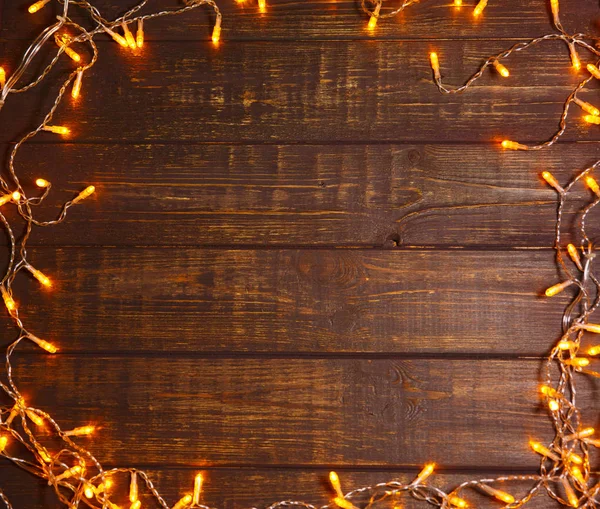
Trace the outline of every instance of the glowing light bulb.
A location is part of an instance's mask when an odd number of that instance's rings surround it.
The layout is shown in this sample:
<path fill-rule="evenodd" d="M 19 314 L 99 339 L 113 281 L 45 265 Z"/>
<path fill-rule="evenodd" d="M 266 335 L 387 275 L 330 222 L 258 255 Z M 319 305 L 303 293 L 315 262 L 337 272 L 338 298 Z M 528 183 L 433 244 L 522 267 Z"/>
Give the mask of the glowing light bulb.
<path fill-rule="evenodd" d="M 121 27 L 122 26 L 126 42 L 130 49 L 134 50 L 137 49 L 137 45 L 135 39 L 132 34 L 127 24 L 128 23 L 122 23 Z"/>
<path fill-rule="evenodd" d="M 569 435 L 565 436 L 564 439 L 568 441 L 573 440 L 587 438 L 591 436 L 595 433 L 595 429 L 592 427 L 588 427 Z"/>
<path fill-rule="evenodd" d="M 84 426 L 75 428 L 72 430 L 64 432 L 64 435 L 69 436 L 88 436 L 94 433 L 96 429 L 94 426 L 90 425 L 86 426 Z"/>
<path fill-rule="evenodd" d="M 586 185 L 597 195 L 600 196 L 600 187 L 594 178 L 589 175 L 585 177 L 585 181 Z"/>
<path fill-rule="evenodd" d="M 75 466 L 70 468 L 61 474 L 55 477 L 55 481 L 57 482 L 62 480 L 68 478 L 81 474 L 83 470 L 81 466 L 77 465 Z M 51 482 L 49 482 L 50 486 Z"/>
<path fill-rule="evenodd" d="M 37 12 L 50 2 L 50 0 L 40 0 L 29 6 L 28 11 L 28 12 L 32 14 Z"/>
<path fill-rule="evenodd" d="M 435 468 L 435 463 L 427 463 L 423 468 L 412 483 L 410 483 L 414 485 L 418 484 L 422 484 L 433 472 Z"/>
<path fill-rule="evenodd" d="M 4 286 L 0 286 L 0 292 L 2 296 L 5 306 L 9 312 L 10 313 L 12 314 L 17 308 L 16 302 L 14 301 L 12 297 L 5 288 Z"/>
<path fill-rule="evenodd" d="M 25 412 L 31 421 L 35 424 L 40 427 L 43 427 L 45 424 L 43 418 L 36 413 L 31 410 L 27 409 L 26 408 Z"/>
<path fill-rule="evenodd" d="M 474 17 L 479 17 L 482 13 L 486 6 L 487 6 L 488 0 L 479 0 L 479 2 L 474 9 L 473 12 Z"/>
<path fill-rule="evenodd" d="M 462 7 L 462 0 L 454 0 L 454 5 L 457 9 L 458 8 Z"/>
<path fill-rule="evenodd" d="M 568 359 L 564 361 L 565 364 L 570 365 L 574 367 L 579 367 L 579 368 L 588 366 L 590 362 L 590 360 L 584 357 L 573 357 L 575 358 Z"/>
<path fill-rule="evenodd" d="M 338 474 L 334 471 L 329 472 L 329 480 L 336 493 L 339 497 L 344 498 L 344 494 L 341 488 L 341 485 Z"/>
<path fill-rule="evenodd" d="M 39 347 L 52 354 L 56 353 L 58 350 L 58 348 L 52 344 L 46 341 L 41 339 L 34 335 L 29 333 L 26 337 L 33 342 L 39 346 Z"/>
<path fill-rule="evenodd" d="M 194 485 L 193 498 L 193 505 L 199 505 L 201 490 L 202 492 L 203 478 L 202 473 L 198 473 L 195 477 Z"/>
<path fill-rule="evenodd" d="M 47 287 L 51 287 L 52 283 L 50 279 L 40 271 L 29 265 L 26 265 L 27 270 L 29 270 L 34 277 L 44 286 Z"/>
<path fill-rule="evenodd" d="M 40 187 L 41 188 L 45 188 L 49 186 L 51 184 L 46 180 L 41 178 L 37 178 L 35 182 L 36 186 Z"/>
<path fill-rule="evenodd" d="M 440 80 L 441 78 L 439 62 L 438 56 L 436 52 L 431 52 L 429 56 L 430 58 L 430 63 L 436 80 Z"/>
<path fill-rule="evenodd" d="M 71 132 L 70 131 L 67 127 L 63 126 L 53 125 L 43 125 L 42 130 L 54 133 L 54 134 L 67 135 Z"/>
<path fill-rule="evenodd" d="M 334 502 L 339 508 L 344 509 L 359 509 L 355 506 L 349 501 L 344 498 L 340 497 L 334 497 Z"/>
<path fill-rule="evenodd" d="M 579 71 L 581 68 L 581 62 L 577 52 L 574 44 L 572 43 L 568 43 L 570 54 L 572 66 L 575 71 Z"/>
<path fill-rule="evenodd" d="M 216 19 L 212 34 L 212 41 L 214 45 L 218 45 L 220 40 L 221 28 L 221 17 L 219 14 Z"/>
<path fill-rule="evenodd" d="M 86 188 L 75 197 L 70 203 L 75 204 L 85 199 L 91 195 L 95 192 L 95 186 L 91 185 Z"/>
<path fill-rule="evenodd" d="M 55 36 L 55 41 L 59 47 L 63 49 L 64 53 L 71 58 L 74 62 L 80 62 L 81 57 L 78 53 L 68 46 L 71 41 L 71 36 L 65 34 Z"/>
<path fill-rule="evenodd" d="M 141 501 L 139 500 L 137 500 L 130 505 L 130 509 L 140 509 L 141 505 Z"/>
<path fill-rule="evenodd" d="M 591 115 L 594 116 L 600 116 L 600 110 L 591 104 L 587 102 L 581 100 L 576 97 L 573 97 L 573 101 L 585 111 Z"/>
<path fill-rule="evenodd" d="M 521 144 L 520 143 L 509 140 L 504 140 L 501 142 L 501 146 L 506 149 L 515 150 L 529 150 L 529 146 Z"/>
<path fill-rule="evenodd" d="M 107 478 L 96 488 L 96 493 L 101 494 L 99 493 L 103 493 L 107 491 L 111 488 L 113 484 L 111 480 Z"/>
<path fill-rule="evenodd" d="M 549 406 L 550 411 L 554 412 L 558 411 L 560 407 L 558 401 L 557 401 L 554 399 L 550 399 L 548 403 L 548 408 Z"/>
<path fill-rule="evenodd" d="M 552 15 L 555 22 L 558 22 L 559 10 L 559 4 L 558 0 L 550 0 L 551 8 Z"/>
<path fill-rule="evenodd" d="M 595 115 L 584 115 L 583 119 L 584 119 L 585 122 L 592 124 L 600 124 L 600 117 L 599 117 Z"/>
<path fill-rule="evenodd" d="M 564 478 L 562 478 L 561 481 L 563 485 L 563 487 L 567 496 L 567 499 L 569 503 L 572 507 L 578 507 L 579 505 L 579 500 L 569 482 Z"/>
<path fill-rule="evenodd" d="M 600 354 L 600 345 L 596 345 L 589 348 L 588 347 L 587 354 L 593 356 Z"/>
<path fill-rule="evenodd" d="M 546 181 L 547 184 L 554 188 L 557 192 L 562 193 L 564 192 L 564 189 L 560 186 L 558 182 L 551 173 L 547 171 L 543 171 L 541 174 L 542 178 Z"/>
<path fill-rule="evenodd" d="M 266 12 L 266 0 L 258 0 L 258 3 L 259 11 L 262 13 Z"/>
<path fill-rule="evenodd" d="M 105 32 L 109 34 L 120 46 L 124 47 L 128 47 L 128 45 L 127 41 L 124 37 L 117 33 L 107 27 L 104 27 Z"/>
<path fill-rule="evenodd" d="M 533 451 L 556 462 L 560 461 L 560 458 L 554 453 L 540 443 L 535 441 L 530 441 L 529 444 Z"/>
<path fill-rule="evenodd" d="M 84 488 L 84 496 L 85 494 L 86 498 L 91 499 L 94 497 L 95 493 L 94 487 L 89 484 L 86 484 Z"/>
<path fill-rule="evenodd" d="M 497 60 L 493 60 L 493 64 L 497 72 L 503 77 L 509 77 L 510 74 L 507 68 Z"/>
<path fill-rule="evenodd" d="M 507 504 L 511 504 L 515 502 L 515 498 L 510 494 L 498 489 L 492 487 L 486 484 L 479 484 L 480 489 L 489 495 Z"/>
<path fill-rule="evenodd" d="M 143 22 L 143 18 L 138 19 L 138 20 L 136 36 L 136 45 L 138 48 L 142 48 L 144 43 L 144 35 Z"/>
<path fill-rule="evenodd" d="M 21 196 L 19 192 L 15 191 L 15 192 L 7 194 L 0 196 L 0 206 L 1 206 L 11 201 L 17 201 L 19 200 Z"/>
<path fill-rule="evenodd" d="M 0 436 L 0 453 L 3 453 L 8 443 L 8 437 L 6 436 Z"/>
<path fill-rule="evenodd" d="M 580 257 L 577 249 L 573 244 L 569 243 L 567 246 L 567 250 L 570 257 L 577 267 L 581 270 L 583 270 L 583 267 L 581 263 L 581 259 Z"/>
<path fill-rule="evenodd" d="M 559 394 L 555 389 L 551 387 L 546 385 L 542 385 L 541 387 L 540 385 L 540 392 L 544 395 L 550 397 L 556 398 Z"/>
<path fill-rule="evenodd" d="M 381 2 L 378 2 L 375 6 L 375 7 L 371 15 L 367 26 L 368 30 L 372 31 L 375 29 L 378 19 L 381 7 Z"/>
<path fill-rule="evenodd" d="M 78 99 L 80 95 L 83 74 L 83 70 L 79 70 L 74 81 L 72 90 L 71 94 L 73 99 Z"/>
<path fill-rule="evenodd" d="M 545 290 L 545 294 L 547 297 L 551 297 L 556 295 L 560 293 L 566 289 L 568 287 L 573 284 L 573 281 L 567 281 L 553 285 Z"/>
<path fill-rule="evenodd" d="M 570 350 L 574 349 L 577 345 L 575 342 L 567 340 L 562 340 L 557 344 L 557 348 L 562 351 Z"/>
<path fill-rule="evenodd" d="M 463 499 L 455 495 L 451 495 L 448 500 L 450 504 L 460 509 L 464 509 L 468 506 L 467 502 Z"/>
<path fill-rule="evenodd" d="M 570 468 L 569 466 L 569 471 L 572 477 L 577 480 L 577 481 L 581 486 L 585 486 L 588 484 L 587 483 L 582 472 L 580 468 L 576 466 L 571 466 Z"/>
<path fill-rule="evenodd" d="M 565 455 L 568 460 L 569 461 L 578 465 L 582 465 L 583 463 L 583 458 L 577 454 L 572 452 L 567 452 Z"/>
<path fill-rule="evenodd" d="M 596 79 L 600 79 L 600 69 L 594 65 L 592 64 L 587 64 L 586 68 Z"/>
<path fill-rule="evenodd" d="M 6 84 L 6 72 L 4 68 L 0 66 L 0 88 L 4 88 Z"/>
<path fill-rule="evenodd" d="M 9 415 L 5 421 L 5 426 L 10 426 L 12 422 L 16 417 L 19 413 L 20 408 L 21 408 L 26 405 L 24 401 L 21 397 L 21 399 L 17 400 L 15 404 L 13 406 Z"/>
<path fill-rule="evenodd" d="M 588 324 L 579 324 L 577 328 L 582 329 L 591 332 L 600 334 L 600 325 L 598 324 L 592 324 L 586 323 Z"/>
<path fill-rule="evenodd" d="M 133 471 L 131 474 L 129 497 L 130 502 L 135 503 L 138 499 L 138 489 L 137 476 L 137 472 Z"/>
<path fill-rule="evenodd" d="M 595 447 L 600 447 L 600 440 L 591 439 L 586 438 L 586 439 L 582 440 L 586 443 L 594 446 Z"/>
<path fill-rule="evenodd" d="M 183 509 L 191 504 L 192 500 L 192 496 L 190 495 L 186 495 L 180 499 L 172 508 L 173 509 Z"/>

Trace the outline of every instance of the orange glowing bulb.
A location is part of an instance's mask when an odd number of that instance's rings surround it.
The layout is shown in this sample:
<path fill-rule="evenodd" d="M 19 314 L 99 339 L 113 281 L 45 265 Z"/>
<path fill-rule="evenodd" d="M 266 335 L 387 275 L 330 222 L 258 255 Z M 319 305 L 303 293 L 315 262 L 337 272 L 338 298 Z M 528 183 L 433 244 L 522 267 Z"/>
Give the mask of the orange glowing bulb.
<path fill-rule="evenodd" d="M 488 485 L 484 484 L 477 485 L 487 494 L 506 504 L 511 504 L 515 502 L 515 498 L 510 494 L 492 487 Z"/>
<path fill-rule="evenodd" d="M 266 12 L 266 0 L 258 0 L 258 3 L 259 11 L 262 13 Z"/>
<path fill-rule="evenodd" d="M 585 111 L 591 115 L 594 116 L 600 116 L 600 110 L 591 104 L 587 102 L 583 101 L 576 97 L 573 97 L 573 101 Z"/>
<path fill-rule="evenodd" d="M 0 453 L 3 453 L 8 443 L 8 437 L 6 436 L 0 436 Z"/>
<path fill-rule="evenodd" d="M 504 140 L 501 142 L 501 146 L 506 149 L 515 150 L 527 150 L 530 148 L 526 145 L 524 145 L 514 141 L 508 140 Z"/>
<path fill-rule="evenodd" d="M 558 21 L 559 9 L 559 4 L 558 0 L 550 0 L 552 14 L 555 21 L 555 22 Z"/>
<path fill-rule="evenodd" d="M 126 39 L 124 37 L 117 33 L 107 27 L 104 27 L 105 32 L 111 36 L 120 46 L 124 47 L 128 47 L 128 43 Z"/>
<path fill-rule="evenodd" d="M 31 273 L 43 286 L 48 287 L 48 288 L 52 286 L 52 283 L 50 279 L 40 271 L 29 265 L 26 265 L 26 267 Z"/>
<path fill-rule="evenodd" d="M 93 425 L 90 425 L 86 426 L 78 427 L 72 430 L 64 432 L 64 435 L 69 436 L 88 436 L 94 433 L 96 428 Z"/>
<path fill-rule="evenodd" d="M 81 466 L 77 465 L 73 467 L 72 467 L 61 474 L 55 477 L 55 481 L 57 482 L 70 477 L 81 474 L 83 470 Z"/>
<path fill-rule="evenodd" d="M 562 193 L 564 192 L 564 190 L 560 185 L 558 182 L 551 173 L 547 171 L 543 171 L 541 174 L 542 178 L 546 181 L 547 184 L 554 188 L 557 192 Z"/>
<path fill-rule="evenodd" d="M 586 324 L 580 324 L 577 328 L 582 329 L 591 332 L 600 334 L 600 325 L 598 324 L 592 324 L 588 323 Z"/>
<path fill-rule="evenodd" d="M 503 77 L 509 77 L 510 74 L 507 68 L 497 60 L 493 60 L 493 64 L 497 72 Z"/>
<path fill-rule="evenodd" d="M 71 132 L 70 131 L 67 127 L 63 126 L 53 125 L 46 125 L 42 127 L 42 130 L 54 133 L 54 134 L 67 135 Z"/>
<path fill-rule="evenodd" d="M 51 184 L 46 180 L 41 178 L 37 178 L 35 182 L 36 186 L 40 187 L 41 188 L 45 188 L 49 186 Z"/>
<path fill-rule="evenodd" d="M 37 12 L 50 2 L 50 0 L 40 0 L 29 6 L 28 11 L 28 12 L 32 14 Z"/>
<path fill-rule="evenodd" d="M 74 62 L 80 62 L 81 58 L 80 55 L 67 45 L 71 43 L 71 37 L 65 33 L 61 35 L 55 35 L 55 41 L 58 46 L 62 48 L 65 54 L 71 58 Z"/>
<path fill-rule="evenodd" d="M 580 257 L 577 249 L 573 244 L 569 243 L 567 246 L 567 250 L 571 259 L 580 270 L 583 270 L 583 267 L 581 263 L 581 259 Z"/>
<path fill-rule="evenodd" d="M 5 288 L 4 286 L 0 286 L 0 292 L 2 296 L 5 306 L 9 312 L 10 313 L 12 314 L 17 308 L 16 302 L 14 301 L 12 297 Z"/>
<path fill-rule="evenodd" d="M 31 410 L 27 409 L 26 408 L 25 412 L 31 421 L 35 424 L 40 427 L 43 427 L 45 423 L 44 422 L 43 418 L 36 413 Z"/>
<path fill-rule="evenodd" d="M 591 436 L 595 433 L 595 429 L 592 427 L 588 427 L 569 435 L 565 436 L 564 439 L 568 441 L 573 440 L 587 438 Z"/>
<path fill-rule="evenodd" d="M 192 496 L 190 495 L 186 495 L 180 499 L 172 508 L 173 509 L 183 509 L 187 507 L 191 504 L 192 500 Z"/>
<path fill-rule="evenodd" d="M 533 451 L 552 460 L 557 462 L 561 459 L 554 453 L 540 443 L 535 441 L 530 441 L 529 444 Z"/>
<path fill-rule="evenodd" d="M 474 9 L 473 13 L 474 17 L 479 17 L 482 13 L 486 6 L 487 6 L 488 0 L 480 0 L 479 2 Z"/>
<path fill-rule="evenodd" d="M 429 56 L 430 58 L 430 64 L 434 73 L 434 76 L 436 80 L 440 80 L 441 78 L 439 60 L 438 56 L 436 52 L 431 52 Z"/>
<path fill-rule="evenodd" d="M 73 99 L 78 99 L 80 95 L 83 74 L 83 70 L 79 70 L 74 81 L 72 90 L 71 94 Z"/>
<path fill-rule="evenodd" d="M 75 204 L 85 199 L 91 195 L 95 192 L 95 186 L 91 185 L 86 188 L 74 198 L 71 202 L 71 204 Z"/>
<path fill-rule="evenodd" d="M 588 72 L 597 79 L 600 79 L 600 69 L 594 65 L 592 64 L 587 64 L 586 69 L 587 67 Z"/>
<path fill-rule="evenodd" d="M 412 483 L 410 484 L 422 484 L 433 472 L 435 468 L 435 463 L 427 463 L 423 468 Z"/>
<path fill-rule="evenodd" d="M 91 499 L 94 497 L 95 493 L 93 486 L 89 485 L 91 484 L 86 484 L 84 488 L 84 496 L 85 494 L 86 498 Z"/>
<path fill-rule="evenodd" d="M 134 50 L 138 48 L 137 47 L 136 41 L 131 32 L 126 22 L 121 25 L 122 26 L 126 42 L 130 49 Z"/>
<path fill-rule="evenodd" d="M 4 88 L 6 84 L 6 72 L 4 68 L 0 66 L 0 88 Z"/>
<path fill-rule="evenodd" d="M 574 283 L 573 281 L 567 281 L 553 285 L 545 290 L 545 294 L 547 297 L 551 297 L 556 295 L 560 293 L 566 289 L 568 287 Z"/>
<path fill-rule="evenodd" d="M 130 502 L 134 503 L 139 500 L 138 499 L 138 489 L 137 476 L 137 472 L 133 471 L 131 474 L 129 497 Z"/>
<path fill-rule="evenodd" d="M 588 114 L 583 116 L 584 121 L 591 124 L 596 124 L 596 125 L 600 124 L 600 117 L 595 115 Z"/>
<path fill-rule="evenodd" d="M 220 40 L 221 28 L 221 16 L 217 16 L 217 17 L 213 30 L 212 37 L 212 41 L 214 45 L 218 45 Z"/>
<path fill-rule="evenodd" d="M 465 509 L 468 505 L 466 501 L 458 496 L 453 495 L 451 496 L 450 496 L 448 500 L 450 504 L 460 509 Z"/>
<path fill-rule="evenodd" d="M 199 505 L 200 497 L 200 496 L 202 489 L 204 479 L 203 478 L 202 473 L 198 473 L 195 477 L 194 485 L 193 498 L 193 505 Z"/>
<path fill-rule="evenodd" d="M 144 39 L 143 18 L 138 19 L 138 20 L 136 36 L 136 44 L 138 48 L 142 48 L 144 41 Z"/>
<path fill-rule="evenodd" d="M 551 387 L 546 385 L 542 385 L 540 388 L 540 391 L 543 395 L 554 398 L 558 396 L 559 394 L 556 390 Z"/>
<path fill-rule="evenodd" d="M 375 6 L 375 7 L 370 17 L 367 27 L 369 31 L 373 31 L 375 29 L 378 19 L 381 7 L 381 2 L 378 2 Z"/>
<path fill-rule="evenodd" d="M 585 177 L 585 182 L 592 192 L 593 192 L 597 195 L 600 196 L 600 187 L 594 178 L 589 175 Z"/>
<path fill-rule="evenodd" d="M 25 337 L 33 342 L 39 346 L 39 347 L 52 354 L 56 353 L 58 350 L 58 348 L 52 344 L 46 341 L 41 339 L 34 335 L 30 333 Z"/>
<path fill-rule="evenodd" d="M 456 8 L 460 8 L 462 5 L 462 0 L 454 0 L 454 5 Z"/>
<path fill-rule="evenodd" d="M 574 367 L 579 367 L 579 368 L 588 366 L 590 362 L 590 360 L 584 357 L 573 357 L 575 358 L 565 360 L 564 363 L 570 365 Z"/>

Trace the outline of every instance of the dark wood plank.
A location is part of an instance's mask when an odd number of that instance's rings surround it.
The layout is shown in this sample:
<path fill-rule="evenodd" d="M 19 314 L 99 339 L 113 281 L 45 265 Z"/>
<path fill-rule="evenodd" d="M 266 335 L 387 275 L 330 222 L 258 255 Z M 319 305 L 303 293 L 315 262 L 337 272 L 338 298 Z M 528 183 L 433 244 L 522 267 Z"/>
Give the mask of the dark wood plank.
<path fill-rule="evenodd" d="M 551 252 L 493 252 L 361 251 L 199 250 L 179 248 L 175 249 L 36 250 L 29 253 L 29 261 L 56 281 L 51 292 L 40 290 L 36 281 L 23 274 L 18 279 L 14 297 L 21 303 L 21 316 L 39 335 L 56 342 L 65 352 L 160 351 L 208 353 L 213 352 L 280 352 L 288 355 L 367 352 L 376 353 L 456 353 L 515 354 L 544 356 L 558 338 L 560 321 L 569 291 L 553 298 L 540 297 L 544 288 L 559 281 Z"/>
<path fill-rule="evenodd" d="M 451 97 L 441 94 L 434 85 L 427 52 L 438 49 L 445 79 L 460 82 L 477 69 L 485 57 L 505 49 L 507 41 L 446 41 L 442 43 L 411 41 L 376 44 L 369 41 L 297 42 L 244 42 L 225 44 L 217 50 L 207 43 L 166 42 L 147 45 L 145 58 L 124 53 L 115 43 L 100 43 L 101 57 L 96 67 L 84 81 L 82 99 L 74 106 L 67 96 L 53 122 L 69 126 L 73 132 L 67 141 L 120 142 L 256 142 L 273 144 L 283 142 L 416 142 L 420 141 L 479 142 L 498 142 L 505 137 L 536 143 L 554 134 L 564 101 L 578 80 L 570 69 L 569 52 L 556 41 L 516 56 L 507 65 L 512 69 L 511 79 L 505 80 L 491 71 L 469 93 Z M 39 112 L 48 110 L 59 82 L 50 78 L 36 94 L 11 95 L 1 114 L 12 121 L 0 133 L 0 141 L 12 141 L 41 119 Z M 580 110 L 573 110 L 565 140 L 600 140 L 599 126 L 582 125 Z M 16 58 L 15 42 L 2 43 L 0 50 Z M 58 135 L 41 132 L 36 141 L 57 141 Z M 598 89 L 598 83 L 591 83 L 592 91 L 581 95 L 594 102 L 590 92 Z M 536 62 L 536 74 L 528 71 L 532 60 Z M 65 56 L 64 66 L 73 69 Z"/>
<path fill-rule="evenodd" d="M 490 2 L 481 20 L 474 24 L 472 14 L 473 5 L 466 3 L 463 9 L 456 11 L 450 2 L 424 2 L 407 9 L 402 16 L 381 22 L 373 34 L 366 30 L 366 19 L 355 0 L 269 0 L 267 13 L 260 15 L 256 0 L 247 0 L 243 6 L 233 0 L 219 0 L 218 4 L 224 16 L 223 38 L 240 40 L 273 39 L 367 39 L 378 38 L 410 39 L 453 38 L 528 38 L 551 32 L 548 6 L 535 0 L 524 0 L 517 5 Z M 213 21 L 210 10 L 199 10 L 177 18 L 158 19 L 147 23 L 148 40 L 208 40 Z M 47 7 L 33 16 L 26 12 L 31 0 L 13 0 L 5 4 L 4 20 L 0 37 L 10 39 L 31 39 L 50 23 L 58 12 L 58 2 L 54 8 Z M 593 2 L 582 2 L 577 5 L 561 4 L 561 18 L 567 30 L 597 33 L 598 8 Z M 131 0 L 95 0 L 94 4 L 109 19 L 114 19 L 138 2 Z M 144 13 L 162 8 L 181 7 L 181 2 L 163 1 L 151 3 Z M 73 17 L 78 20 L 76 9 L 72 9 Z"/>
<path fill-rule="evenodd" d="M 278 468 L 274 469 L 224 469 L 204 469 L 205 482 L 202 501 L 211 507 L 232 509 L 254 507 L 265 507 L 274 502 L 282 500 L 301 500 L 318 505 L 329 503 L 330 490 L 327 484 L 327 468 L 315 470 Z M 5 467 L 0 470 L 3 479 L 7 479 L 6 491 L 16 507 L 26 507 L 30 509 L 52 509 L 60 507 L 50 489 L 43 483 L 30 476 L 16 471 L 16 467 Z M 192 469 L 165 468 L 161 470 L 151 469 L 147 471 L 155 485 L 171 506 L 182 496 L 190 491 L 195 473 Z M 416 473 L 416 467 L 411 472 L 343 470 L 339 472 L 345 490 L 392 480 L 409 482 Z M 430 478 L 429 484 L 448 491 L 462 482 L 472 478 L 495 477 L 494 473 L 479 470 L 470 474 L 460 474 L 440 473 Z M 495 502 L 470 490 L 467 497 L 470 503 L 477 507 L 486 507 Z M 503 487 L 516 496 L 524 494 L 530 483 L 511 482 Z M 550 498 L 538 497 L 527 505 L 533 509 L 554 508 Z M 429 507 L 409 497 L 401 497 L 402 508 L 411 509 Z M 114 500 L 121 496 L 126 500 L 128 480 L 124 479 L 114 489 Z M 145 495 L 141 492 L 144 507 L 155 507 Z"/>
<path fill-rule="evenodd" d="M 36 213 L 44 220 L 54 216 L 58 206 L 91 182 L 97 186 L 97 196 L 70 210 L 67 221 L 58 227 L 36 229 L 30 245 L 108 245 L 277 246 L 450 247 L 454 246 L 533 247 L 548 248 L 553 245 L 556 195 L 538 176 L 546 168 L 566 183 L 576 171 L 600 159 L 600 144 L 562 144 L 537 153 L 503 152 L 487 145 L 311 145 L 307 146 L 219 145 L 113 145 L 68 144 L 25 147 L 16 162 L 25 188 L 34 195 L 39 192 L 31 184 L 40 175 L 55 184 L 49 199 Z M 567 241 L 577 218 L 576 212 L 587 204 L 592 194 L 583 187 L 566 209 L 564 234 Z M 594 213 L 588 227 L 591 237 L 598 238 L 599 224 Z M 9 146 L 0 147 L 7 154 Z"/>
<path fill-rule="evenodd" d="M 539 360 L 363 359 L 194 359 L 187 355 L 108 357 L 100 355 L 21 356 L 15 358 L 15 377 L 30 405 L 48 410 L 67 429 L 92 421 L 101 427 L 96 443 L 89 443 L 90 449 L 110 464 L 221 466 L 331 465 L 383 467 L 416 466 L 432 459 L 447 467 L 514 468 L 536 468 L 540 460 L 528 447 L 530 437 L 551 440 L 552 426 L 539 401 L 538 385 L 540 364 Z M 600 382 L 582 376 L 578 388 L 578 403 L 586 420 L 593 415 L 593 394 Z"/>

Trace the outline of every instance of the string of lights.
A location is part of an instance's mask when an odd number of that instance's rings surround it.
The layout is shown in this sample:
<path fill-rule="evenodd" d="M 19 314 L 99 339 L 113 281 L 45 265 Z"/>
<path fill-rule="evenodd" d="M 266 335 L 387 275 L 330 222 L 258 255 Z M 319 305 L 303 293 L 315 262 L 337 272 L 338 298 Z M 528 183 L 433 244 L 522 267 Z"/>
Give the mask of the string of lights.
<path fill-rule="evenodd" d="M 164 509 L 209 508 L 201 503 L 204 477 L 198 472 L 180 499 L 171 506 L 163 499 L 146 473 L 132 468 L 103 469 L 102 465 L 83 444 L 99 431 L 89 424 L 66 431 L 45 411 L 28 405 L 14 381 L 11 357 L 22 342 L 31 342 L 49 354 L 55 354 L 60 348 L 38 336 L 20 320 L 18 303 L 13 299 L 12 284 L 17 274 L 25 270 L 45 288 L 52 288 L 52 279 L 30 263 L 26 246 L 34 226 L 50 226 L 63 222 L 69 209 L 95 193 L 95 187 L 90 185 L 64 204 L 56 219 L 44 222 L 34 218 L 33 211 L 49 194 L 52 184 L 44 178 L 37 178 L 38 196 L 28 197 L 17 175 L 14 158 L 25 143 L 43 130 L 63 137 L 71 133 L 68 125 L 53 123 L 59 106 L 69 90 L 73 101 L 77 101 L 84 88 L 84 76 L 96 63 L 99 52 L 93 38 L 104 33 L 125 49 L 136 51 L 144 45 L 144 23 L 157 17 L 179 15 L 199 7 L 213 9 L 212 43 L 220 43 L 222 16 L 214 0 L 187 0 L 182 8 L 139 15 L 148 0 L 143 0 L 117 19 L 109 22 L 88 0 L 39 0 L 28 8 L 32 15 L 51 3 L 61 5 L 61 15 L 34 40 L 13 72 L 9 74 L 0 66 L 0 110 L 10 94 L 27 92 L 41 83 L 62 58 L 68 58 L 77 66 L 64 81 L 42 122 L 14 145 L 8 160 L 8 178 L 0 177 L 0 207 L 15 206 L 25 227 L 24 234 L 17 238 L 7 216 L 0 211 L 0 220 L 9 236 L 9 264 L 0 282 L 2 300 L 18 331 L 17 339 L 8 346 L 6 357 L 6 382 L 0 382 L 0 387 L 13 403 L 0 411 L 0 454 L 15 465 L 44 480 L 69 509 L 83 506 L 99 509 L 142 509 L 142 498 L 149 495 Z M 470 506 L 470 491 L 485 495 L 511 509 L 522 507 L 541 491 L 565 506 L 595 509 L 600 503 L 600 479 L 595 479 L 590 466 L 590 450 L 600 447 L 593 428 L 586 425 L 576 404 L 576 379 L 580 376 L 600 377 L 590 366 L 600 351 L 600 344 L 589 344 L 588 336 L 600 333 L 600 325 L 588 321 L 600 305 L 600 282 L 591 269 L 596 254 L 585 228 L 590 211 L 600 203 L 600 186 L 591 174 L 600 167 L 598 161 L 580 172 L 564 187 L 546 170 L 540 177 L 558 193 L 555 235 L 556 260 L 565 278 L 546 289 L 546 296 L 551 297 L 569 288 L 576 288 L 575 296 L 565 310 L 562 322 L 562 337 L 552 349 L 546 361 L 540 395 L 546 405 L 556 435 L 550 444 L 533 441 L 528 445 L 540 458 L 540 471 L 534 475 L 512 475 L 466 481 L 447 492 L 428 483 L 436 468 L 434 463 L 426 464 L 412 482 L 389 481 L 344 492 L 337 474 L 331 471 L 329 477 L 333 495 L 331 502 L 319 509 L 367 509 L 384 502 L 397 509 L 404 495 L 446 509 Z M 557 32 L 514 45 L 500 54 L 492 56 L 460 87 L 447 87 L 443 82 L 438 54 L 434 52 L 429 55 L 435 83 L 443 94 L 463 93 L 491 67 L 503 78 L 511 76 L 505 61 L 513 54 L 546 41 L 559 40 L 566 45 L 574 72 L 584 71 L 577 48 L 600 58 L 600 51 L 593 44 L 599 39 L 583 34 L 568 35 L 560 23 L 558 0 L 551 0 L 552 23 Z M 565 131 L 569 107 L 574 103 L 586 113 L 584 121 L 600 125 L 600 110 L 579 98 L 578 94 L 592 79 L 600 79 L 600 70 L 597 62 L 586 64 L 587 74 L 566 99 L 558 130 L 550 139 L 537 145 L 528 145 L 509 140 L 502 141 L 502 149 L 537 150 L 555 143 Z M 591 192 L 593 197 L 580 212 L 577 232 L 579 245 L 562 243 L 563 213 L 569 198 L 580 192 L 583 182 Z M 396 8 L 383 12 L 383 0 L 361 0 L 361 7 L 368 17 L 367 30 L 374 30 L 379 19 L 394 16 L 417 0 L 403 0 Z M 41 73 L 25 84 L 20 84 L 40 49 L 52 44 L 56 53 Z M 88 31 L 71 18 L 71 9 L 78 9 L 87 14 L 94 27 Z M 284 500 L 271 504 L 268 509 L 284 507 L 317 508 L 307 502 Z M 508 484 L 529 482 L 527 491 L 516 498 Z M 474 17 L 482 16 L 488 0 L 479 0 L 473 11 Z M 61 448 L 51 447 L 47 439 L 50 434 L 60 440 Z M 119 486 L 128 486 L 128 498 L 117 497 Z M 0 499 L 8 509 L 14 508 L 1 490 Z M 257 0 L 258 11 L 267 10 L 266 0 Z M 454 0 L 454 7 L 462 8 L 462 0 Z M 83 56 L 81 46 L 88 46 Z"/>

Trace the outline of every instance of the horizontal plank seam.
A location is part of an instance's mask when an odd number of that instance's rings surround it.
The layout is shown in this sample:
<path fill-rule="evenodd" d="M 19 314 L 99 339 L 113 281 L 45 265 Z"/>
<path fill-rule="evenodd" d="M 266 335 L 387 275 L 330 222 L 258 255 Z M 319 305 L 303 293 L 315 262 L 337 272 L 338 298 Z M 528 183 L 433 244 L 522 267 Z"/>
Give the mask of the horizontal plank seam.
<path fill-rule="evenodd" d="M 152 250 L 179 249 L 205 251 L 213 250 L 219 251 L 322 251 L 389 252 L 411 252 L 424 253 L 447 252 L 477 252 L 500 253 L 513 253 L 519 251 L 553 252 L 554 248 L 550 246 L 519 246 L 487 244 L 483 245 L 418 245 L 406 245 L 394 247 L 386 247 L 379 244 L 320 244 L 316 245 L 304 244 L 299 245 L 290 244 L 180 244 L 143 245 L 85 244 L 76 245 L 62 244 L 49 245 L 30 242 L 27 247 L 34 248 L 38 251 L 47 250 L 54 251 L 62 249 L 79 250 Z M 227 216 L 227 211 L 222 213 Z"/>

